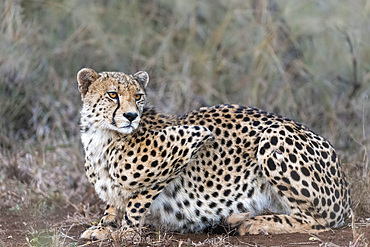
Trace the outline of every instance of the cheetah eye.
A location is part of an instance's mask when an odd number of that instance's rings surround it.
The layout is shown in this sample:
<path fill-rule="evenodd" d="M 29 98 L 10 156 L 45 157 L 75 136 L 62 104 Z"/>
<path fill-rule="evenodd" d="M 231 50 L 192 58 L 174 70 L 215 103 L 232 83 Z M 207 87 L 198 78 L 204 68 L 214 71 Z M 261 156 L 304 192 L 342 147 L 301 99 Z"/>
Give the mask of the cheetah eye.
<path fill-rule="evenodd" d="M 116 92 L 108 92 L 108 96 L 112 99 L 117 99 L 118 96 Z"/>
<path fill-rule="evenodd" d="M 136 94 L 135 96 L 135 100 L 138 101 L 139 101 L 143 98 L 143 94 Z"/>

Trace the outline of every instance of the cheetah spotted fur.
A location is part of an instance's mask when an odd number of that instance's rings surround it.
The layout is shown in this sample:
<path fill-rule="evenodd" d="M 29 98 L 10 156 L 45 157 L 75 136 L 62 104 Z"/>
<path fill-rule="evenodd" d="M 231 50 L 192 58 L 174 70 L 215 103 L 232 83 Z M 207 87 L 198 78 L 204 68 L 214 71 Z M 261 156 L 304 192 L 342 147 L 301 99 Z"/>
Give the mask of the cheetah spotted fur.
<path fill-rule="evenodd" d="M 172 116 L 160 113 L 146 105 L 146 89 L 149 79 L 148 73 L 141 71 L 131 75 L 118 72 L 106 72 L 98 73 L 86 67 L 78 72 L 77 80 L 83 103 L 81 114 L 81 138 L 85 153 L 85 173 L 99 196 L 108 205 L 99 225 L 86 230 L 80 237 L 86 239 L 104 239 L 119 231 L 139 230 L 146 224 L 169 231 L 188 232 L 198 232 L 221 225 L 235 228 L 240 235 L 266 233 L 273 234 L 297 232 L 314 233 L 341 226 L 349 215 L 351 202 L 348 184 L 336 153 L 330 143 L 304 126 L 286 118 L 254 108 L 237 105 L 222 105 L 201 108 L 181 116 Z"/>

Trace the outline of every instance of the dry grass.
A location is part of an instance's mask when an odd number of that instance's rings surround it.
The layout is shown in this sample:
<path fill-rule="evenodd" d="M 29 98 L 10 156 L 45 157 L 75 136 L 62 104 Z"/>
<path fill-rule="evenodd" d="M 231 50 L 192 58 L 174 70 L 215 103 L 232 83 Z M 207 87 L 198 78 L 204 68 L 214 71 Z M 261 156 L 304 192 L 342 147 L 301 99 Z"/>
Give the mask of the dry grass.
<path fill-rule="evenodd" d="M 339 152 L 344 166 L 349 173 L 356 215 L 370 212 L 369 140 L 370 136 L 370 31 L 370 1 L 354 0 L 349 4 L 343 0 L 321 0 L 297 2 L 292 0 L 252 1 L 237 0 L 175 1 L 166 0 L 146 1 L 69 1 L 8 0 L 0 2 L 0 197 L 1 207 L 22 208 L 37 204 L 36 211 L 47 212 L 66 203 L 82 209 L 82 200 L 95 200 L 83 172 L 83 156 L 79 138 L 79 114 L 80 100 L 75 81 L 76 72 L 83 67 L 92 67 L 98 71 L 115 70 L 131 73 L 146 69 L 151 76 L 149 100 L 165 112 L 180 113 L 202 106 L 223 103 L 239 103 L 258 107 L 290 117 L 304 123 L 331 141 Z"/>

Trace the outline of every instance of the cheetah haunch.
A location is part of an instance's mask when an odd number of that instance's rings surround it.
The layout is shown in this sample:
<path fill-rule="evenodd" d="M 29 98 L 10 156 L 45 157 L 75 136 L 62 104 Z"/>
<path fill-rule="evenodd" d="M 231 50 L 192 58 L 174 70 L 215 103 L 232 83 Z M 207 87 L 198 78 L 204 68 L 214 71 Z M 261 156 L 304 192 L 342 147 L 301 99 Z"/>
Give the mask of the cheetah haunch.
<path fill-rule="evenodd" d="M 306 127 L 291 120 L 253 108 L 236 105 L 222 105 L 201 108 L 181 116 L 171 116 L 159 113 L 145 105 L 146 97 L 145 89 L 150 79 L 145 71 L 130 75 L 119 72 L 98 72 L 85 68 L 78 72 L 77 80 L 83 103 L 81 114 L 81 137 L 85 152 L 85 166 L 86 174 L 100 198 L 108 204 L 106 211 L 98 226 L 86 230 L 81 237 L 87 239 L 104 239 L 117 230 L 117 216 L 120 212 L 123 217 L 119 230 L 139 230 L 144 224 L 180 232 L 197 232 L 220 225 L 228 225 L 236 228 L 239 234 L 307 232 L 313 233 L 341 226 L 349 213 L 351 203 L 348 184 L 335 151 L 329 142 Z"/>

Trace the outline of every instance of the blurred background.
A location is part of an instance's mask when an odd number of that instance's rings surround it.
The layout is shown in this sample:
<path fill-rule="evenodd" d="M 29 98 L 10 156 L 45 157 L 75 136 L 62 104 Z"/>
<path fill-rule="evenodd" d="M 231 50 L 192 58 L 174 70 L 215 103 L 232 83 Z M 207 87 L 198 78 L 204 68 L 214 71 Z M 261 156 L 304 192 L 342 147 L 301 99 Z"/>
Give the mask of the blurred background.
<path fill-rule="evenodd" d="M 352 186 L 355 213 L 370 213 L 369 143 L 370 135 L 370 0 L 315 0 L 307 1 L 285 0 L 203 0 L 104 1 L 72 0 L 49 1 L 33 0 L 0 0 L 0 207 L 15 211 L 32 206 L 37 212 L 46 213 L 67 204 L 81 210 L 96 199 L 93 190 L 84 175 L 84 157 L 79 135 L 79 113 L 81 102 L 75 79 L 78 71 L 85 66 L 100 71 L 120 71 L 131 74 L 140 70 L 147 70 L 150 76 L 148 91 L 150 103 L 167 113 L 178 114 L 203 106 L 225 103 L 236 103 L 257 107 L 297 120 L 328 139 L 338 151 Z"/>

